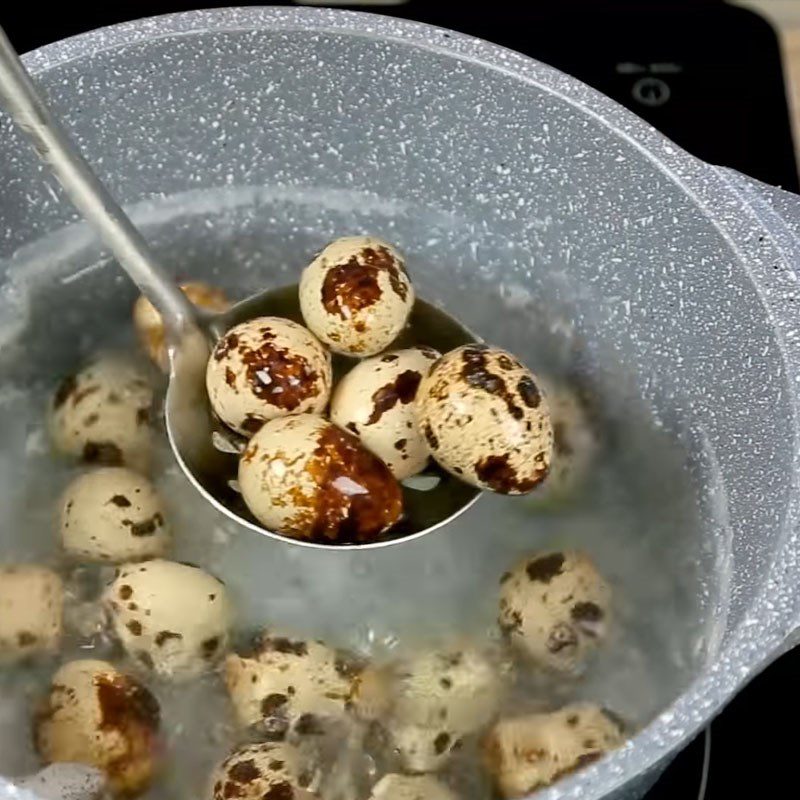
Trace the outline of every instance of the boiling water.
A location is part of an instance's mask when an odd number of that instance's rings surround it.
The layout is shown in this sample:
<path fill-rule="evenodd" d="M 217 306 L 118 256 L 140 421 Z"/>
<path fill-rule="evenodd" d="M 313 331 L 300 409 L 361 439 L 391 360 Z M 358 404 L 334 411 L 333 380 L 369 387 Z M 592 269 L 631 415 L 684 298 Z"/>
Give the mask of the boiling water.
<path fill-rule="evenodd" d="M 412 647 L 468 636 L 480 642 L 494 642 L 498 578 L 520 555 L 542 548 L 581 547 L 592 556 L 615 588 L 616 625 L 611 639 L 583 677 L 558 686 L 522 679 L 512 706 L 536 708 L 580 697 L 603 703 L 636 726 L 643 725 L 682 690 L 714 650 L 716 631 L 723 627 L 728 550 L 723 496 L 716 486 L 712 454 L 703 446 L 702 431 L 683 430 L 673 422 L 668 405 L 653 410 L 640 400 L 631 377 L 616 372 L 614 360 L 569 317 L 569 273 L 558 263 L 529 271 L 529 280 L 499 281 L 497 267 L 524 257 L 505 243 L 492 252 L 484 230 L 481 249 L 469 246 L 476 230 L 435 210 L 413 213 L 374 201 L 354 216 L 351 198 L 228 194 L 210 201 L 203 194 L 133 210 L 179 278 L 198 277 L 219 283 L 234 295 L 290 282 L 321 243 L 335 235 L 368 230 L 400 243 L 409 255 L 409 268 L 423 296 L 441 302 L 487 339 L 513 350 L 534 369 L 579 382 L 590 397 L 601 441 L 600 454 L 587 485 L 573 500 L 544 510 L 528 499 L 487 496 L 448 528 L 417 541 L 369 552 L 310 551 L 245 532 L 207 505 L 182 476 L 163 440 L 156 480 L 168 502 L 176 537 L 174 558 L 200 564 L 224 579 L 237 604 L 239 640 L 268 624 L 383 659 Z M 136 294 L 111 263 L 102 259 L 80 225 L 29 248 L 11 263 L 0 307 L 9 323 L 1 333 L 0 456 L 0 560 L 58 562 L 53 512 L 60 492 L 76 469 L 51 455 L 42 425 L 47 398 L 58 378 L 97 350 L 133 347 L 128 311 Z M 161 703 L 169 744 L 169 771 L 148 798 L 201 798 L 212 766 L 237 740 L 218 678 L 213 676 L 186 686 L 149 682 Z M 19 775 L 38 768 L 27 731 L 34 701 L 45 689 L 53 664 L 0 672 L 0 774 Z M 94 631 L 90 613 L 71 634 L 63 657 L 114 656 L 114 645 Z M 89 600 L 100 576 L 85 568 L 70 581 L 75 600 Z M 476 778 L 461 787 L 475 800 L 488 797 L 486 784 Z M 473 773 L 461 763 L 450 770 L 457 784 Z"/>

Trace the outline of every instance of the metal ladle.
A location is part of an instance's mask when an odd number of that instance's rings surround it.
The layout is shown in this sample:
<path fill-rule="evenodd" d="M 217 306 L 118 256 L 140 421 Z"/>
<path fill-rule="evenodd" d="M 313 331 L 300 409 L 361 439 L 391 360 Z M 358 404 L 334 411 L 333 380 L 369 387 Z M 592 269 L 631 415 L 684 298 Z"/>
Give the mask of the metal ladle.
<path fill-rule="evenodd" d="M 223 313 L 212 314 L 196 309 L 167 274 L 141 234 L 96 175 L 49 108 L 5 34 L 0 27 L 0 99 L 19 129 L 28 137 L 43 163 L 55 176 L 79 212 L 110 249 L 128 275 L 162 315 L 170 347 L 171 367 L 166 402 L 166 425 L 172 449 L 186 476 L 209 502 L 237 522 L 258 533 L 310 546 L 335 549 L 376 547 L 421 536 L 453 520 L 476 500 L 480 492 L 437 469 L 418 480 L 411 479 L 404 487 L 404 518 L 385 539 L 367 544 L 333 545 L 288 538 L 262 527 L 248 511 L 235 487 L 237 456 L 233 433 L 222 427 L 210 410 L 205 383 L 206 364 L 214 343 L 235 324 L 261 315 L 286 316 L 302 323 L 296 286 L 267 290 L 240 301 Z M 400 348 L 423 343 L 444 352 L 476 339 L 468 330 L 447 314 L 418 298 L 408 326 L 395 345 Z M 339 373 L 347 367 L 347 359 L 335 359 Z"/>

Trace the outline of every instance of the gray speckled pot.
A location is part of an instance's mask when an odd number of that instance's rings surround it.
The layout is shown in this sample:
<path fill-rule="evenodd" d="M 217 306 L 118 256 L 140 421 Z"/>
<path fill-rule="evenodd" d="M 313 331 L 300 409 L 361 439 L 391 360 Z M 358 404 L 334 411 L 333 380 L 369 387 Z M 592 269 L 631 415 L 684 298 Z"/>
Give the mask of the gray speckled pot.
<path fill-rule="evenodd" d="M 756 671 L 787 646 L 800 618 L 797 459 L 797 416 L 800 375 L 797 276 L 792 267 L 800 262 L 800 232 L 785 217 L 800 218 L 795 198 L 696 160 L 635 116 L 577 81 L 528 58 L 466 36 L 391 19 L 319 10 L 232 9 L 182 14 L 119 25 L 45 47 L 24 57 L 113 191 L 148 223 L 144 201 L 164 197 L 202 206 L 201 188 L 220 187 L 222 202 L 257 205 L 279 195 L 321 196 L 331 214 L 358 204 L 383 218 L 388 231 L 409 207 L 425 209 L 431 229 L 444 230 L 454 278 L 424 277 L 424 292 L 449 298 L 449 284 L 543 288 L 568 309 L 570 321 L 630 376 L 631 390 L 664 413 L 664 427 L 700 437 L 714 461 L 708 492 L 724 488 L 731 552 L 719 603 L 726 616 L 692 685 L 621 751 L 536 797 L 561 798 L 638 797 L 665 763 Z M 14 266 L 36 241 L 75 221 L 6 122 L 0 119 L 0 267 L 15 288 Z M 11 290 L 0 297 L 0 319 L 13 317 L 20 297 Z M 242 276 L 260 265 L 246 240 L 240 253 Z M 0 796 L 30 800 L 32 796 L 0 780 Z M 402 242 L 421 251 L 426 240 Z"/>

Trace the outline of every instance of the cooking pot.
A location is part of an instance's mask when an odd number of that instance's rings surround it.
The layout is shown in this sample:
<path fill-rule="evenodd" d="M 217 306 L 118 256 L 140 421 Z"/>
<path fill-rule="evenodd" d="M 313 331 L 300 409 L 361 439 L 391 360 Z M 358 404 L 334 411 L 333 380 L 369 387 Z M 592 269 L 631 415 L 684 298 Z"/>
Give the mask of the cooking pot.
<path fill-rule="evenodd" d="M 623 538 L 607 520 L 593 531 L 591 506 L 559 523 L 519 501 L 507 526 L 490 497 L 445 532 L 380 553 L 347 556 L 312 553 L 236 531 L 214 558 L 240 597 L 265 594 L 264 605 L 250 611 L 301 625 L 281 603 L 288 589 L 270 593 L 270 579 L 327 575 L 323 597 L 305 580 L 315 629 L 332 625 L 325 613 L 356 629 L 373 612 L 367 582 L 406 612 L 451 626 L 507 556 L 577 530 L 621 588 L 622 617 L 638 632 L 640 673 L 656 676 L 649 701 L 627 712 L 642 728 L 624 748 L 539 794 L 537 798 L 639 798 L 677 751 L 712 718 L 745 682 L 791 644 L 800 622 L 797 415 L 800 368 L 797 316 L 800 294 L 794 265 L 800 263 L 800 199 L 692 157 L 628 111 L 579 82 L 524 56 L 464 35 L 389 18 L 324 10 L 249 8 L 184 13 L 113 26 L 46 46 L 23 58 L 84 151 L 177 275 L 205 277 L 242 292 L 289 282 L 316 247 L 335 234 L 378 232 L 404 248 L 421 294 L 457 313 L 466 324 L 540 368 L 564 369 L 600 397 L 610 433 L 607 447 L 626 468 L 643 512 Z M 10 412 L 22 387 L 45 387 L 89 353 L 114 340 L 135 295 L 4 118 L 0 122 L 0 373 L 3 377 L 0 429 L 6 453 L 35 455 L 43 448 L 34 424 Z M 43 557 L 52 547 L 45 470 L 0 458 L 3 495 L 0 557 L 14 559 Z M 20 700 L 7 692 L 0 705 L 0 770 L 17 775 L 34 765 L 9 763 L 22 737 L 7 724 Z M 31 799 L 33 795 L 0 778 L 0 797 Z M 616 686 L 599 699 L 625 704 L 626 687 Z M 403 593 L 410 575 L 422 575 L 419 592 Z M 208 548 L 200 533 L 184 552 Z M 633 666 L 614 661 L 624 679 Z M 186 489 L 186 506 L 202 502 Z"/>

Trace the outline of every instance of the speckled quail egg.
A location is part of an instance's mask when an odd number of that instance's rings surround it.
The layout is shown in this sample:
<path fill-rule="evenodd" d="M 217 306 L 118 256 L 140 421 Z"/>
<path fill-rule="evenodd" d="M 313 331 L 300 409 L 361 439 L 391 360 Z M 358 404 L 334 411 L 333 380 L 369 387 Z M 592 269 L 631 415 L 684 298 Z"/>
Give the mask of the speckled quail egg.
<path fill-rule="evenodd" d="M 462 480 L 477 487 L 505 494 L 524 494 L 531 491 L 546 478 L 551 460 L 553 434 L 547 403 L 532 373 L 510 354 L 498 348 L 472 344 L 457 348 L 439 359 L 419 387 L 416 404 L 418 423 L 433 456 L 439 464 Z"/>
<path fill-rule="evenodd" d="M 416 347 L 388 353 L 361 361 L 338 384 L 331 401 L 330 417 L 333 422 L 357 435 L 363 444 L 385 462 L 399 481 L 423 471 L 429 459 L 427 445 L 417 424 L 414 403 L 419 384 L 440 354 L 431 348 Z"/>
<path fill-rule="evenodd" d="M 577 391 L 568 385 L 540 377 L 539 382 L 547 398 L 553 431 L 553 454 L 547 479 L 529 496 L 538 506 L 555 504 L 569 499 L 584 483 L 597 457 L 600 446 L 598 433 L 592 424 L 585 405 Z"/>
<path fill-rule="evenodd" d="M 98 359 L 76 374 L 65 379 L 57 389 L 51 401 L 49 416 L 49 430 L 55 446 L 59 451 L 87 462 L 115 466 L 125 465 L 140 471 L 146 470 L 149 464 L 152 447 L 152 434 L 150 422 L 153 391 L 145 372 L 124 359 L 106 356 Z"/>
<path fill-rule="evenodd" d="M 294 414 L 322 412 L 328 403 L 332 382 L 330 354 L 308 330 L 293 321 L 276 317 L 259 317 L 235 326 L 220 339 L 209 358 L 206 375 L 206 384 L 211 407 L 225 424 L 247 437 L 258 431 L 266 421 Z"/>
<path fill-rule="evenodd" d="M 625 739 L 617 719 L 594 704 L 580 703 L 565 707 L 556 712 L 535 714 L 502 720 L 496 724 L 484 743 L 485 762 L 503 797 L 514 798 L 525 796 L 598 759 L 605 753 L 622 745 Z"/>
<path fill-rule="evenodd" d="M 502 678 L 495 664 L 484 654 L 473 648 L 458 648 L 424 653 L 402 661 L 396 666 L 391 719 L 386 727 L 406 769 L 416 772 L 434 771 L 442 767 L 465 736 L 474 733 L 490 722 L 497 709 L 503 690 Z"/>
<path fill-rule="evenodd" d="M 439 781 L 427 775 L 404 775 L 393 773 L 384 776 L 373 788 L 369 800 L 457 800 L 457 796 L 449 788 Z"/>
<path fill-rule="evenodd" d="M 165 372 L 169 369 L 169 357 L 166 342 L 165 326 L 159 313 L 147 298 L 141 295 L 133 306 L 133 320 L 135 331 L 143 348 L 154 362 Z M 189 282 L 180 285 L 181 289 L 194 306 L 212 312 L 224 312 L 230 307 L 230 302 L 222 290 L 202 282 Z"/>
<path fill-rule="evenodd" d="M 229 800 L 233 798 L 240 800 L 310 800 L 318 796 L 313 790 L 316 780 L 315 770 L 308 756 L 292 745 L 282 742 L 267 742 L 245 745 L 236 750 L 217 767 L 212 775 L 209 796 L 210 800 Z"/>
<path fill-rule="evenodd" d="M 265 527 L 294 538 L 322 541 L 329 543 L 365 542 L 373 540 L 397 522 L 402 512 L 402 494 L 399 484 L 384 463 L 364 447 L 355 436 L 318 416 L 301 415 L 271 420 L 251 439 L 240 460 L 238 478 L 243 498 L 251 512 Z"/>
<path fill-rule="evenodd" d="M 123 566 L 104 594 L 104 603 L 109 612 L 116 635 L 127 652 L 141 663 L 163 677 L 179 680 L 194 677 L 216 662 L 227 650 L 233 614 L 227 591 L 220 581 L 197 567 L 170 561 L 157 559 Z"/>
<path fill-rule="evenodd" d="M 495 712 L 502 693 L 503 681 L 498 669 L 489 657 L 473 647 L 465 647 L 425 652 L 402 661 L 396 667 L 393 716 L 403 723 L 432 726 L 445 723 L 453 730 L 468 733 L 478 729 L 489 722 Z"/>
<path fill-rule="evenodd" d="M 0 663 L 17 661 L 35 655 L 54 652 L 58 647 L 62 632 L 63 586 L 59 576 L 47 568 L 35 565 L 20 564 L 0 566 Z"/>
<path fill-rule="evenodd" d="M 66 553 L 75 558 L 94 562 L 119 563 L 157 557 L 165 554 L 170 544 L 171 536 L 162 499 L 150 481 L 132 470 L 120 466 L 97 469 L 79 476 L 70 483 L 62 496 L 60 510 L 60 532 L 62 544 Z"/>
<path fill-rule="evenodd" d="M 68 762 L 81 763 L 96 767 L 105 773 L 115 794 L 127 796 L 138 794 L 147 789 L 158 767 L 160 714 L 158 704 L 152 694 L 135 679 L 103 661 L 79 660 L 67 663 L 58 670 L 52 680 L 49 696 L 36 716 L 34 730 L 37 749 L 46 762 Z"/>
<path fill-rule="evenodd" d="M 568 551 L 536 554 L 524 559 L 502 577 L 499 607 L 499 624 L 512 643 L 539 664 L 560 672 L 574 671 L 584 663 L 591 652 L 606 636 L 611 614 L 611 590 L 590 559 L 581 552 Z"/>
<path fill-rule="evenodd" d="M 265 633 L 260 637 L 252 657 L 229 655 L 225 662 L 225 682 L 240 724 L 248 726 L 260 724 L 270 731 L 292 729 L 301 735 L 305 732 L 316 733 L 326 721 L 343 719 L 346 715 L 348 702 L 351 695 L 355 673 L 349 660 L 324 644 L 313 640 L 290 638 L 277 634 Z"/>
<path fill-rule="evenodd" d="M 454 751 L 461 747 L 463 742 L 458 733 L 450 730 L 446 723 L 436 726 L 422 726 L 404 723 L 391 719 L 385 725 L 387 733 L 404 769 L 413 773 L 422 773 L 435 772 L 443 768 L 451 758 Z"/>
<path fill-rule="evenodd" d="M 415 296 L 413 287 L 407 275 L 403 258 L 393 246 L 377 238 L 368 236 L 339 238 L 328 245 L 302 273 L 299 288 L 300 306 L 304 320 L 312 332 L 335 352 L 357 356 L 368 356 L 376 354 L 390 346 L 406 324 L 414 304 Z"/>

